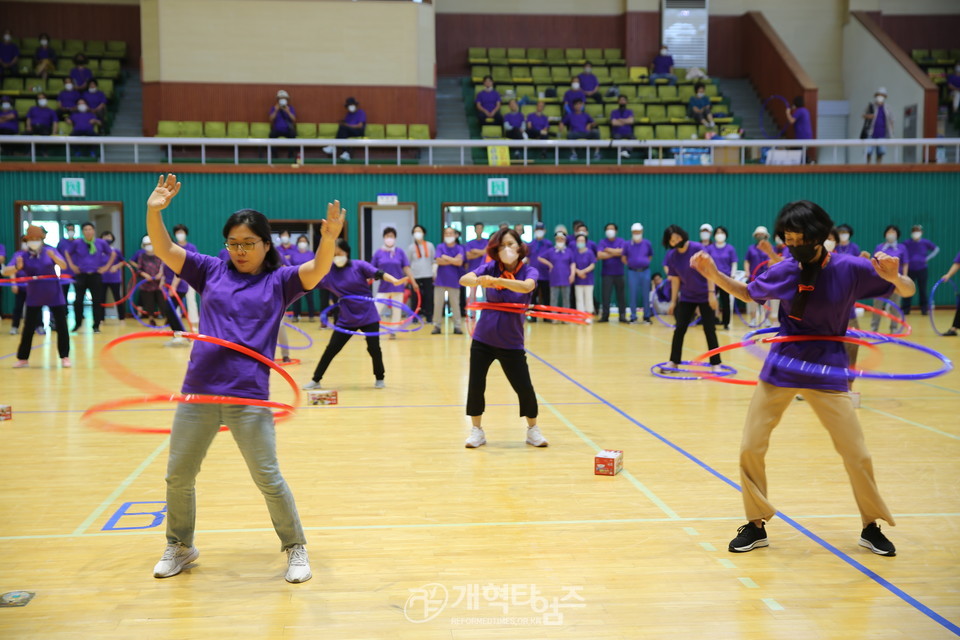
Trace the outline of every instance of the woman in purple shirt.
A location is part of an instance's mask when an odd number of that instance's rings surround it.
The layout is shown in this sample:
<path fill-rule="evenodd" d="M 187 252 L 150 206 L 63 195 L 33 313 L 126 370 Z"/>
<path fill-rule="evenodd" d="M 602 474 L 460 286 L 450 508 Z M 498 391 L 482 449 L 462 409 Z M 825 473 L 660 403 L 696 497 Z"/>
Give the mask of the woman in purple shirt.
<path fill-rule="evenodd" d="M 350 259 L 351 248 L 341 237 L 337 240 L 332 270 L 320 281 L 319 286 L 339 296 L 354 296 L 373 297 L 372 288 L 368 281 L 372 279 L 382 280 L 393 285 L 402 285 L 402 281 L 364 261 Z M 366 336 L 367 350 L 372 360 L 376 389 L 385 388 L 385 372 L 379 338 L 380 316 L 373 301 L 349 299 L 340 301 L 340 311 L 335 325 L 349 331 L 370 333 Z M 309 383 L 303 386 L 304 390 L 321 389 L 323 376 L 335 357 L 349 341 L 353 334 L 334 331 Z"/>
<path fill-rule="evenodd" d="M 652 243 L 643 237 L 644 226 L 638 222 L 631 226 L 632 238 L 625 251 L 626 256 L 627 306 L 632 316 L 630 322 L 635 323 L 640 322 L 638 315 L 638 305 L 643 308 L 643 323 L 648 324 L 652 323 L 653 312 L 650 301 L 651 277 L 650 266 L 653 256 Z"/>
<path fill-rule="evenodd" d="M 122 287 L 123 269 L 126 263 L 124 257 L 120 251 L 114 246 L 115 238 L 112 232 L 108 230 L 100 233 L 100 238 L 110 245 L 110 250 L 113 255 L 114 263 L 102 274 L 102 280 L 104 287 L 103 301 L 106 303 L 106 293 L 108 289 L 113 295 L 114 303 L 122 299 L 122 295 L 121 291 Z M 121 321 L 125 320 L 126 313 L 125 304 L 115 304 L 118 319 Z"/>
<path fill-rule="evenodd" d="M 595 314 L 594 303 L 594 286 L 595 279 L 593 274 L 596 268 L 597 256 L 588 248 L 586 236 L 581 234 L 576 237 L 574 260 L 575 273 L 574 290 L 577 309 L 593 315 Z M 586 321 L 591 322 L 591 318 Z"/>
<path fill-rule="evenodd" d="M 297 240 L 296 249 L 286 256 L 287 264 L 294 266 L 298 266 L 312 260 L 315 254 L 311 249 L 309 240 L 306 235 L 300 235 Z M 313 290 L 306 292 L 302 298 L 299 298 L 293 303 L 292 310 L 294 314 L 293 319 L 294 322 L 299 322 L 302 308 L 301 301 L 306 300 L 309 320 L 313 321 L 316 311 Z"/>
<path fill-rule="evenodd" d="M 397 302 L 402 302 L 405 287 L 407 282 L 411 283 L 415 293 L 420 289 L 413 275 L 405 252 L 396 247 L 396 229 L 392 227 L 386 227 L 383 232 L 383 246 L 374 253 L 371 263 L 374 267 L 390 275 L 400 283 L 394 284 L 386 280 L 381 282 L 378 291 L 378 297 L 391 299 Z M 401 322 L 401 308 L 394 306 L 391 309 L 391 321 L 395 327 Z M 396 340 L 396 333 L 390 333 L 389 339 Z M 378 304 L 378 314 L 382 314 L 382 305 Z"/>
<path fill-rule="evenodd" d="M 69 357 L 70 346 L 67 319 L 66 301 L 58 279 L 43 279 L 26 283 L 26 310 L 25 323 L 17 353 L 18 360 L 14 368 L 28 367 L 34 333 L 37 328 L 42 326 L 42 307 L 47 306 L 54 319 L 57 333 L 57 345 L 62 367 L 67 368 L 72 366 Z M 44 244 L 43 239 L 46 234 L 41 227 L 30 225 L 26 233 L 28 251 L 17 254 L 15 268 L 26 276 L 56 275 L 55 267 L 66 268 L 67 264 L 61 255 L 53 248 Z"/>
<path fill-rule="evenodd" d="M 536 447 L 547 447 L 548 443 L 537 426 L 538 406 L 525 355 L 523 326 L 525 316 L 519 313 L 485 310 L 481 314 L 474 332 L 471 345 L 466 413 L 471 417 L 472 428 L 464 446 L 468 448 L 477 448 L 487 443 L 482 425 L 482 416 L 485 409 L 486 374 L 494 361 L 498 361 L 519 400 L 520 414 L 527 422 L 526 443 Z M 460 277 L 460 284 L 467 287 L 482 286 L 485 290 L 485 299 L 490 302 L 531 304 L 538 276 L 537 270 L 524 262 L 527 250 L 518 233 L 510 228 L 497 231 L 489 241 L 487 252 L 490 260 Z"/>
<path fill-rule="evenodd" d="M 905 276 L 909 274 L 909 255 L 906 248 L 899 242 L 900 230 L 896 225 L 888 225 L 884 232 L 884 242 L 876 245 L 875 252 L 882 252 L 887 255 L 898 259 L 901 272 Z M 874 306 L 887 312 L 893 314 L 893 306 L 881 300 L 874 300 Z M 878 331 L 882 317 L 878 314 L 873 314 L 871 321 L 871 331 Z M 894 293 L 888 298 L 898 306 L 902 303 L 899 294 Z M 890 325 L 890 333 L 895 333 L 899 324 L 891 320 Z"/>
<path fill-rule="evenodd" d="M 266 216 L 248 208 L 232 214 L 222 229 L 226 247 L 230 252 L 230 263 L 198 253 L 190 253 L 170 239 L 161 214 L 181 189 L 173 174 L 161 178 L 147 202 L 147 229 L 156 254 L 201 295 L 200 333 L 241 344 L 273 360 L 283 310 L 294 299 L 317 285 L 330 269 L 334 251 L 334 239 L 341 233 L 345 212 L 338 201 L 327 205 L 327 218 L 321 222 L 322 239 L 314 260 L 297 267 L 283 267 L 271 240 L 272 234 Z M 167 548 L 154 569 L 155 578 L 175 576 L 200 555 L 193 545 L 195 526 L 195 482 L 205 455 L 222 424 L 227 424 L 265 501 L 277 534 L 287 555 L 286 581 L 298 584 L 311 578 L 304 534 L 291 491 L 278 469 L 273 413 L 268 407 L 193 403 L 178 405 L 170 436 L 167 472 Z M 244 355 L 208 342 L 194 343 L 182 389 L 183 394 L 199 394 L 269 400 L 269 368 Z"/>
<path fill-rule="evenodd" d="M 553 247 L 538 254 L 539 263 L 549 270 L 550 298 L 550 305 L 559 307 L 570 308 L 570 299 L 571 287 L 575 280 L 576 268 L 574 252 L 567 244 L 566 234 L 562 231 L 557 231 L 555 235 L 555 243 Z"/>
<path fill-rule="evenodd" d="M 451 227 L 446 227 L 443 232 L 444 243 L 436 247 L 435 274 L 433 292 L 433 321 L 434 327 L 430 335 L 442 334 L 441 327 L 444 321 L 444 311 L 445 293 L 449 301 L 449 306 L 454 324 L 454 334 L 462 335 L 462 317 L 460 311 L 460 294 L 461 290 L 459 281 L 466 258 L 466 251 L 463 246 L 458 244 L 458 231 Z"/>
<path fill-rule="evenodd" d="M 838 237 L 838 243 L 835 249 L 836 253 L 856 256 L 861 254 L 859 246 L 851 240 L 855 232 L 849 224 L 842 224 L 837 227 Z"/>
<path fill-rule="evenodd" d="M 738 257 L 735 247 L 727 243 L 728 231 L 724 226 L 717 226 L 714 235 L 714 243 L 704 248 L 713 258 L 719 271 L 732 277 L 737 267 Z M 721 323 L 724 330 L 728 330 L 731 316 L 731 300 L 729 294 L 725 293 L 717 297 L 721 313 Z"/>
<path fill-rule="evenodd" d="M 93 78 L 93 73 L 87 66 L 87 59 L 85 55 L 81 53 L 74 56 L 74 68 L 69 71 L 69 76 L 78 91 L 82 92 L 87 90 L 88 84 Z"/>
<path fill-rule="evenodd" d="M 491 76 L 485 76 L 483 79 L 483 88 L 476 94 L 475 101 L 476 114 L 480 125 L 488 124 L 499 125 L 503 125 L 503 118 L 500 112 L 501 102 L 501 96 L 494 88 L 493 80 Z"/>
<path fill-rule="evenodd" d="M 772 432 L 797 393 L 802 394 L 830 434 L 833 444 L 843 459 L 861 516 L 863 529 L 858 543 L 879 555 L 895 556 L 895 547 L 882 533 L 876 522 L 879 518 L 894 526 L 894 519 L 879 493 L 860 424 L 847 390 L 847 355 L 842 342 L 803 341 L 773 345 L 760 374 L 760 379 L 748 410 L 740 450 L 740 463 L 742 494 L 748 523 L 741 527 L 727 549 L 732 552 L 744 552 L 769 545 L 763 521 L 772 519 L 777 511 L 768 498 L 764 459 Z M 749 284 L 738 282 L 718 270 L 707 252 L 693 256 L 692 265 L 709 280 L 743 301 L 780 299 L 780 335 L 844 336 L 852 309 L 859 298 L 889 295 L 893 291 L 908 297 L 915 289 L 913 282 L 899 271 L 898 259 L 878 252 L 871 261 L 825 251 L 823 245 L 834 222 L 820 206 L 806 200 L 787 204 L 778 215 L 774 232 L 786 242 L 792 257 L 779 262 Z M 780 356 L 831 367 L 826 374 L 820 366 L 803 373 L 777 365 Z"/>
<path fill-rule="evenodd" d="M 911 238 L 902 243 L 907 253 L 909 260 L 909 272 L 911 279 L 915 281 L 918 289 L 921 311 L 922 315 L 927 315 L 928 309 L 928 292 L 927 288 L 928 276 L 928 263 L 939 254 L 940 248 L 929 240 L 923 237 L 923 226 L 918 224 L 911 228 Z M 905 314 L 909 314 L 911 310 L 912 296 L 903 300 L 902 308 Z"/>
<path fill-rule="evenodd" d="M 26 120 L 26 132 L 30 135 L 56 135 L 58 122 L 56 111 L 48 106 L 48 101 L 46 96 L 43 92 L 37 94 L 37 104 L 28 110 Z"/>
<path fill-rule="evenodd" d="M 49 35 L 45 33 L 39 34 L 39 45 L 34 54 L 35 67 L 34 68 L 34 76 L 41 77 L 45 83 L 50 73 L 55 71 L 57 58 L 56 53 L 49 45 Z"/>
<path fill-rule="evenodd" d="M 695 312 L 699 309 L 708 349 L 714 349 L 718 347 L 715 325 L 715 312 L 718 306 L 714 285 L 691 267 L 690 258 L 705 248 L 702 244 L 690 241 L 687 232 L 677 225 L 670 225 L 665 229 L 662 240 L 664 248 L 669 250 L 663 265 L 668 269 L 668 278 L 671 284 L 671 299 L 668 313 L 675 316 L 675 327 L 672 341 L 670 357 L 666 367 L 673 368 L 682 361 L 683 340 L 688 327 L 694 316 Z M 710 364 L 715 367 L 722 363 L 719 354 L 711 357 Z"/>

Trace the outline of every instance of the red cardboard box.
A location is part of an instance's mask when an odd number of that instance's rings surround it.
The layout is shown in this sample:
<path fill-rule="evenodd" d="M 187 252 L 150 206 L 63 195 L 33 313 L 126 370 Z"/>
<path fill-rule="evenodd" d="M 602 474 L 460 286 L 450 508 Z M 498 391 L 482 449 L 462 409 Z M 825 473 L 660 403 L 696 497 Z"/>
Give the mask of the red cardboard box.
<path fill-rule="evenodd" d="M 0 421 L 8 420 L 12 420 L 12 407 L 9 405 L 0 405 Z"/>
<path fill-rule="evenodd" d="M 594 467 L 595 471 L 595 475 L 602 475 L 613 476 L 622 471 L 623 465 L 623 450 L 605 450 L 598 453 L 595 457 Z"/>
<path fill-rule="evenodd" d="M 308 403 L 311 405 L 338 405 L 338 392 L 335 390 L 309 390 L 307 394 Z"/>

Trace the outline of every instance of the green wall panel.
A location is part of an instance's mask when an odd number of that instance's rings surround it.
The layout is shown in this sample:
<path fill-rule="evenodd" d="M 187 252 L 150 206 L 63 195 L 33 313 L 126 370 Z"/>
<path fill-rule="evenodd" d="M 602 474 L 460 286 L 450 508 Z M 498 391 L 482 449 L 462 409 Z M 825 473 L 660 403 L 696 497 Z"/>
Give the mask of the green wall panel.
<path fill-rule="evenodd" d="M 782 205 L 795 199 L 811 199 L 825 208 L 837 223 L 846 222 L 855 228 L 855 242 L 870 249 L 881 241 L 885 225 L 898 224 L 906 236 L 912 223 L 924 224 L 927 236 L 943 248 L 931 266 L 931 278 L 943 274 L 960 248 L 960 173 L 630 174 L 503 174 L 509 179 L 510 197 L 502 200 L 486 197 L 487 174 L 470 175 L 450 174 L 321 174 L 287 173 L 238 174 L 179 173 L 184 188 L 165 216 L 170 225 L 181 222 L 191 229 L 190 239 L 204 252 L 216 254 L 222 241 L 221 227 L 228 214 L 240 208 L 255 208 L 274 218 L 308 219 L 324 216 L 326 202 L 339 198 L 350 216 L 350 241 L 357 244 L 357 202 L 374 201 L 377 193 L 397 193 L 401 201 L 417 202 L 420 222 L 428 228 L 428 238 L 436 242 L 440 236 L 440 214 L 442 202 L 541 202 L 547 227 L 581 218 L 589 224 L 592 238 L 601 237 L 604 223 L 615 222 L 625 237 L 632 222 L 641 221 L 662 258 L 659 242 L 663 228 L 670 223 L 681 224 L 694 238 L 701 222 L 729 227 L 732 241 L 742 258 L 754 227 L 759 224 L 770 226 Z M 1 241 L 9 248 L 15 246 L 12 219 L 14 200 L 60 200 L 61 177 L 85 176 L 88 201 L 115 200 L 124 202 L 125 247 L 136 246 L 145 230 L 144 204 L 157 179 L 154 173 L 10 172 L 0 173 Z M 950 304 L 949 293 L 941 290 L 937 303 Z"/>

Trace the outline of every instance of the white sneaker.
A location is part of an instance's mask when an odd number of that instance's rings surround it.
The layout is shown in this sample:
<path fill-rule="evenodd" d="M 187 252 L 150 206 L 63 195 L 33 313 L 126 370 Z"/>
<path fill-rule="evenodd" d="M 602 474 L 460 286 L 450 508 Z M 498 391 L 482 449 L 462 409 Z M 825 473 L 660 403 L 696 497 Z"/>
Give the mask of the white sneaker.
<path fill-rule="evenodd" d="M 175 336 L 170 340 L 164 343 L 164 347 L 185 347 L 189 346 L 190 342 L 188 339 L 181 336 Z"/>
<path fill-rule="evenodd" d="M 853 408 L 857 409 L 861 408 L 861 396 L 860 392 L 850 392 L 850 395 L 853 406 Z"/>
<path fill-rule="evenodd" d="M 625 158 L 629 158 L 632 156 L 631 155 L 630 151 L 626 149 L 622 149 L 620 152 L 620 157 Z"/>
<path fill-rule="evenodd" d="M 29 361 L 27 360 L 18 360 L 13 366 L 13 368 L 25 368 L 29 366 Z"/>
<path fill-rule="evenodd" d="M 473 426 L 470 433 L 465 443 L 466 448 L 477 448 L 485 444 L 486 444 L 485 434 L 482 428 Z"/>
<path fill-rule="evenodd" d="M 61 363 L 63 368 L 70 368 L 72 367 L 72 363 L 69 357 L 65 357 L 61 359 Z"/>
<path fill-rule="evenodd" d="M 526 443 L 536 447 L 547 447 L 549 444 L 540 431 L 538 426 L 535 425 L 527 428 Z"/>
<path fill-rule="evenodd" d="M 385 387 L 385 381 L 383 380 L 376 380 L 375 383 L 375 388 L 378 389 L 384 389 Z"/>
<path fill-rule="evenodd" d="M 325 146 L 321 150 L 325 153 L 329 155 L 333 155 L 335 151 L 335 150 L 334 146 L 330 145 Z"/>
<path fill-rule="evenodd" d="M 18 328 L 14 328 L 11 328 L 9 332 L 10 335 L 17 335 L 19 332 Z"/>
<path fill-rule="evenodd" d="M 161 559 L 154 567 L 154 577 L 159 578 L 171 577 L 178 574 L 188 565 L 196 560 L 199 556 L 199 552 L 197 548 L 193 547 L 187 547 L 181 544 L 168 544 Z"/>
<path fill-rule="evenodd" d="M 286 581 L 292 583 L 301 583 L 310 580 L 312 576 L 308 558 L 307 551 L 303 545 L 296 544 L 286 550 L 288 558 L 288 568 L 285 577 Z"/>
<path fill-rule="evenodd" d="M 300 388 L 303 390 L 311 390 L 322 389 L 322 383 L 318 381 L 311 381 L 305 384 Z"/>
<path fill-rule="evenodd" d="M 347 151 L 345 151 L 340 154 L 340 159 L 345 161 L 349 161 L 351 158 L 351 154 Z"/>

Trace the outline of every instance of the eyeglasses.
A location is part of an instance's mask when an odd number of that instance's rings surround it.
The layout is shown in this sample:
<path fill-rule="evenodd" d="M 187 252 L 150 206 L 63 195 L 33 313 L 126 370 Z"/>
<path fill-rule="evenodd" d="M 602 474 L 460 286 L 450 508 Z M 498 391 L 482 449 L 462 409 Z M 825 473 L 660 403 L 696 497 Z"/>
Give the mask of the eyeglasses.
<path fill-rule="evenodd" d="M 234 253 L 242 250 L 243 254 L 253 250 L 258 243 L 263 242 L 259 240 L 251 242 L 233 243 L 224 243 L 225 248 L 230 252 Z"/>

